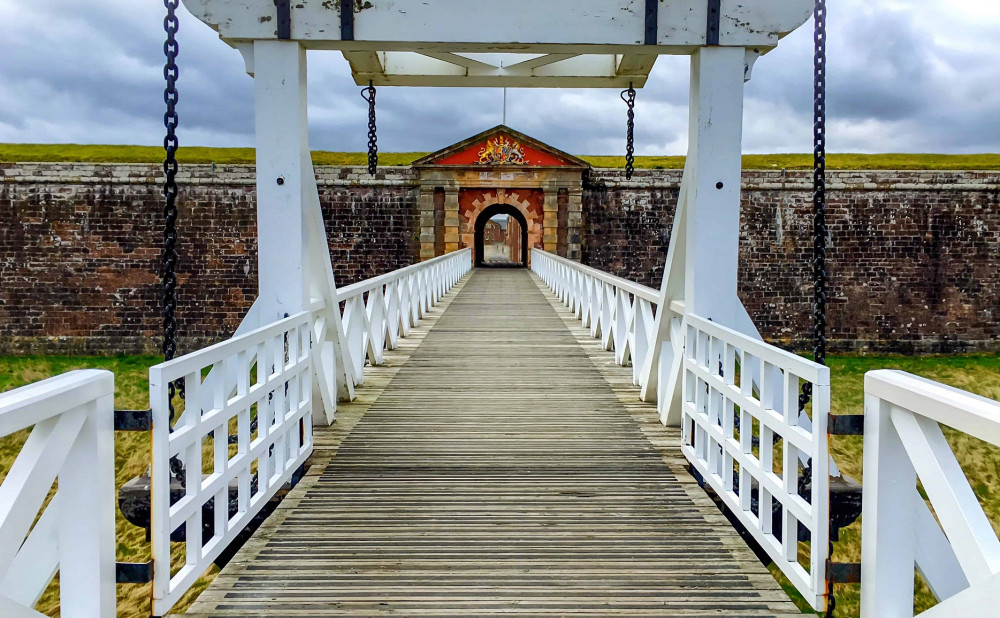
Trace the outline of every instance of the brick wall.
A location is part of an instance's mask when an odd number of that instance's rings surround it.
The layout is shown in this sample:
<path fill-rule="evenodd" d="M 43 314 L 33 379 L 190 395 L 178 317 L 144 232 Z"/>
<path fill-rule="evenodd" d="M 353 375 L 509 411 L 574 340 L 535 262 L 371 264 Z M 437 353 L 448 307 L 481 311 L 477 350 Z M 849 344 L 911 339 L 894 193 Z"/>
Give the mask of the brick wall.
<path fill-rule="evenodd" d="M 993 172 L 832 172 L 828 180 L 828 220 L 830 224 L 829 272 L 831 279 L 828 313 L 832 348 L 907 352 L 941 352 L 972 349 L 1000 350 L 1000 174 Z M 793 348 L 808 348 L 811 300 L 811 173 L 775 171 L 745 172 L 739 274 L 741 298 L 766 338 Z M 584 195 L 584 263 L 654 287 L 659 287 L 681 175 L 680 171 L 638 171 L 630 182 L 616 170 L 593 170 Z"/>
<path fill-rule="evenodd" d="M 985 172 L 833 172 L 830 179 L 830 326 L 835 348 L 907 351 L 940 351 L 1000 348 L 1000 174 Z M 161 221 L 157 165 L 0 164 L 0 352 L 157 352 L 160 326 L 157 280 Z M 183 352 L 224 338 L 235 328 L 256 293 L 254 171 L 252 166 L 184 166 L 182 174 L 179 317 Z M 752 171 L 745 173 L 740 275 L 741 297 L 767 338 L 792 347 L 803 347 L 810 320 L 810 188 L 808 172 Z M 405 168 L 387 168 L 373 180 L 360 168 L 317 168 L 320 197 L 338 284 L 347 284 L 413 263 L 419 256 L 416 174 Z M 583 262 L 651 286 L 659 286 L 681 174 L 673 170 L 639 170 L 630 182 L 618 170 L 592 170 L 584 190 Z"/>
<path fill-rule="evenodd" d="M 160 331 L 158 278 L 162 207 L 157 165 L 0 164 L 0 353 L 158 353 Z M 185 166 L 180 177 L 179 223 L 179 328 L 182 351 L 195 349 L 227 337 L 235 329 L 256 295 L 256 229 L 254 175 L 253 166 Z M 409 169 L 385 168 L 372 180 L 362 168 L 325 168 L 317 170 L 320 197 L 338 284 L 347 284 L 412 264 L 418 251 L 416 191 Z"/>

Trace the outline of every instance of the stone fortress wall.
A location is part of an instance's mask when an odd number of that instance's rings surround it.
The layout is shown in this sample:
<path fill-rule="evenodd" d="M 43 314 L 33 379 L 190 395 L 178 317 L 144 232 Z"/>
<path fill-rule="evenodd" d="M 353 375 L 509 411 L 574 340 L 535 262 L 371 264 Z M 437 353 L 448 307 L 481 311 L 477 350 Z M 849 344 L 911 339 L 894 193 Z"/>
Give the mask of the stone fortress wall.
<path fill-rule="evenodd" d="M 836 171 L 829 174 L 830 276 L 829 318 L 833 349 L 920 352 L 1000 349 L 1000 172 Z M 162 210 L 159 166 L 146 164 L 0 163 L 0 353 L 158 353 L 160 324 L 158 276 Z M 182 168 L 179 230 L 180 272 L 179 318 L 182 353 L 225 338 L 234 330 L 256 294 L 255 181 L 253 165 L 193 165 Z M 807 348 L 811 295 L 811 177 L 809 171 L 749 170 L 744 173 L 739 293 L 766 339 L 796 349 Z M 413 263 L 421 256 L 421 188 L 412 168 L 382 168 L 373 180 L 362 167 L 318 167 L 316 171 L 333 264 L 341 286 Z M 621 170 L 593 169 L 585 174 L 579 237 L 583 263 L 655 287 L 660 283 L 681 176 L 681 170 L 638 170 L 630 182 Z"/>

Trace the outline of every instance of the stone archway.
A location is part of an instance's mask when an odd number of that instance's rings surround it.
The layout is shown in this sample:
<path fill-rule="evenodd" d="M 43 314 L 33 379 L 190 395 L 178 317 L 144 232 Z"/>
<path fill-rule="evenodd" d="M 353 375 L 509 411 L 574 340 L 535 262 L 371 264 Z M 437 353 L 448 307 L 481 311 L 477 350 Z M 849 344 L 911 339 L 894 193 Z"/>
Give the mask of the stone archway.
<path fill-rule="evenodd" d="M 492 211 L 491 217 L 496 214 L 514 214 L 522 226 L 522 263 L 526 266 L 530 265 L 529 248 L 544 248 L 544 192 L 539 189 L 470 189 L 460 189 L 459 196 L 459 232 L 460 248 L 473 247 L 477 248 L 477 262 L 482 253 L 478 252 L 481 247 L 477 243 L 477 223 L 484 212 L 495 206 L 503 206 L 507 209 Z"/>
<path fill-rule="evenodd" d="M 528 223 L 529 249 L 542 249 L 573 260 L 581 259 L 582 239 L 582 187 L 584 173 L 590 168 L 586 162 L 505 126 L 498 126 L 417 160 L 413 165 L 418 174 L 421 259 L 428 259 L 467 247 L 475 247 L 475 222 L 481 210 L 494 204 L 507 204 L 519 209 Z"/>
<path fill-rule="evenodd" d="M 475 266 L 481 266 L 484 262 L 484 235 L 486 223 L 493 217 L 497 215 L 510 215 L 518 222 L 520 230 L 520 266 L 525 267 L 529 265 L 528 246 L 528 225 L 524 215 L 519 208 L 508 204 L 497 203 L 487 207 L 480 212 L 475 220 L 474 244 L 475 250 Z"/>

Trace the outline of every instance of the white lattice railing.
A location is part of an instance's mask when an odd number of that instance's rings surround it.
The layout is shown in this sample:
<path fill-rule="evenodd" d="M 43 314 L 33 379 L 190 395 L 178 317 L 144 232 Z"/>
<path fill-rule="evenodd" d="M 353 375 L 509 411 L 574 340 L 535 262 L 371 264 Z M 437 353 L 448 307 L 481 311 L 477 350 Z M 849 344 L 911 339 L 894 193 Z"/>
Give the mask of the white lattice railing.
<path fill-rule="evenodd" d="M 114 376 L 108 371 L 74 371 L 0 394 L 0 439 L 33 427 L 0 487 L 0 616 L 42 616 L 32 610 L 58 571 L 62 616 L 115 616 L 115 523 L 114 468 Z M 56 480 L 59 488 L 46 507 L 45 501 Z"/>
<path fill-rule="evenodd" d="M 653 289 L 533 248 L 531 268 L 591 332 L 592 336 L 600 339 L 605 350 L 614 351 L 616 363 L 623 366 L 633 365 L 633 384 L 644 387 L 642 369 L 655 339 L 654 317 L 660 293 Z"/>
<path fill-rule="evenodd" d="M 164 615 L 292 475 L 312 452 L 312 358 L 311 351 L 312 313 L 303 312 L 273 324 L 150 368 L 150 392 L 152 415 L 152 466 L 151 537 L 154 566 L 153 615 Z M 171 427 L 168 385 L 182 380 L 186 402 L 212 402 L 209 406 L 188 406 Z M 171 497 L 171 458 L 184 461 L 181 496 Z M 214 367 L 220 367 L 222 376 L 236 375 L 235 393 L 223 387 L 223 379 L 204 384 L 203 377 Z M 182 526 L 185 534 L 183 561 L 179 551 L 171 548 L 171 533 Z M 210 522 L 202 521 L 206 510 L 212 518 Z M 237 437 L 231 447 L 229 436 Z M 213 392 L 201 393 L 206 386 Z M 173 565 L 181 567 L 171 574 Z"/>
<path fill-rule="evenodd" d="M 374 365 L 381 364 L 384 350 L 397 348 L 399 336 L 405 337 L 409 331 L 472 267 L 470 249 L 464 249 L 338 289 L 338 301 L 343 304 L 343 321 L 350 361 L 348 369 L 356 384 L 363 384 L 363 370 L 366 360 Z"/>
<path fill-rule="evenodd" d="M 689 313 L 685 318 L 682 420 L 682 452 L 707 483 L 815 609 L 822 609 L 825 604 L 829 525 L 829 459 L 826 428 L 830 402 L 830 369 Z M 807 383 L 811 389 L 811 401 L 806 411 L 813 422 L 804 424 L 800 415 L 799 394 Z M 810 487 L 808 495 L 800 496 L 800 480 Z M 804 468 L 799 464 L 804 453 L 812 466 Z M 766 377 L 755 385 L 754 374 Z"/>
<path fill-rule="evenodd" d="M 673 303 L 665 317 L 669 318 L 669 345 L 681 348 L 683 387 L 679 402 L 684 440 L 681 448 L 688 460 L 814 608 L 823 609 L 825 602 L 825 562 L 828 554 L 829 466 L 826 425 L 829 408 L 829 371 L 824 367 L 753 338 L 686 313 L 682 303 Z M 658 344 L 654 322 L 660 299 L 658 291 L 542 251 L 532 250 L 532 269 L 607 349 L 613 351 L 618 365 L 632 364 L 634 385 L 645 388 L 647 357 Z M 805 382 L 811 383 L 813 395 L 807 410 L 800 414 L 797 392 Z M 806 474 L 810 491 L 806 498 L 799 495 L 799 479 Z M 808 537 L 808 543 L 799 543 L 799 537 Z M 659 402 L 665 408 L 673 402 Z"/>
<path fill-rule="evenodd" d="M 996 616 L 1000 605 L 1000 542 L 941 429 L 942 424 L 996 446 L 1000 446 L 1000 403 L 900 371 L 870 371 L 865 378 L 865 417 L 861 616 L 895 618 L 914 615 L 914 565 L 940 602 L 920 616 Z M 916 488 L 919 479 L 933 512 Z"/>
<path fill-rule="evenodd" d="M 156 366 L 150 369 L 150 393 L 153 418 L 152 493 L 153 612 L 158 616 L 166 613 L 305 461 L 312 450 L 312 412 L 314 383 L 325 400 L 335 396 L 324 373 L 340 364 L 353 384 L 362 384 L 366 360 L 375 366 L 383 362 L 383 350 L 392 349 L 471 267 L 471 251 L 465 250 L 423 262 L 337 290 L 337 298 L 343 305 L 344 340 L 337 347 L 328 308 L 323 301 L 316 301 L 303 312 L 259 329 L 239 333 L 230 340 Z M 185 401 L 201 403 L 187 407 L 170 429 L 169 385 L 180 380 L 185 388 Z M 179 548 L 172 548 L 170 539 L 182 529 L 184 540 L 183 561 Z M 183 462 L 183 476 L 175 481 L 171 499 L 171 470 Z"/>

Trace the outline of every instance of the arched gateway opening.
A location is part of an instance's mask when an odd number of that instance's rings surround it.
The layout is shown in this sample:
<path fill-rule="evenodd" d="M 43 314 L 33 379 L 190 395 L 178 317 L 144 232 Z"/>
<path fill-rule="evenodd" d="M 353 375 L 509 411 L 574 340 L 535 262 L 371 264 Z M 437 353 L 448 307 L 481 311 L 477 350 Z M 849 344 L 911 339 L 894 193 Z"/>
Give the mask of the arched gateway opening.
<path fill-rule="evenodd" d="M 514 266 L 525 267 L 528 262 L 528 224 L 524 215 L 517 207 L 507 204 L 494 204 L 484 209 L 477 217 L 475 223 L 475 263 L 478 268 L 487 264 L 485 257 L 485 235 L 487 224 L 492 218 L 498 215 L 504 215 L 512 217 L 517 222 L 520 233 L 519 251 L 519 261 L 509 265 Z"/>

